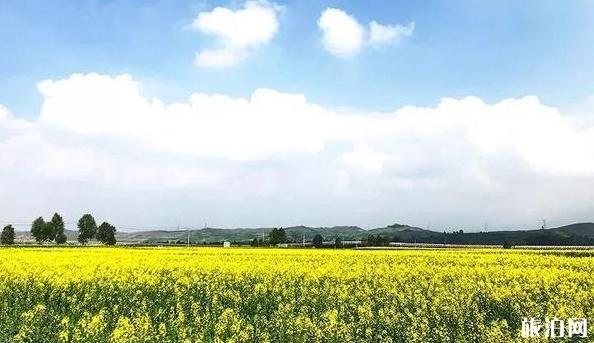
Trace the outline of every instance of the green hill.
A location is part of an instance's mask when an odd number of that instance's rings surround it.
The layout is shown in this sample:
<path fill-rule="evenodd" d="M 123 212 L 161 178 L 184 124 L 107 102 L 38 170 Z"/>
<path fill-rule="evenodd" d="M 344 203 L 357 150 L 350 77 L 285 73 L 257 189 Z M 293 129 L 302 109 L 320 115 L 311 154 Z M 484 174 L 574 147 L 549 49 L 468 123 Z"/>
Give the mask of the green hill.
<path fill-rule="evenodd" d="M 187 241 L 189 231 L 191 242 L 208 243 L 227 241 L 244 242 L 248 242 L 256 238 L 260 240 L 263 236 L 267 238 L 269 233 L 274 228 L 239 228 L 231 229 L 209 228 L 192 230 L 177 230 L 173 231 L 161 230 L 134 232 L 118 232 L 117 237 L 119 241 L 124 242 L 152 243 L 165 242 Z M 310 227 L 306 226 L 293 226 L 284 228 L 289 241 L 300 242 L 304 237 L 306 241 L 311 241 L 315 235 L 319 234 L 326 240 L 331 240 L 339 237 L 344 240 L 362 240 L 366 238 L 370 235 L 380 235 L 388 237 L 392 237 L 399 233 L 404 233 L 404 236 L 409 236 L 408 232 L 420 233 L 423 232 L 429 233 L 429 231 L 406 225 L 394 224 L 382 228 L 378 228 L 370 230 L 365 230 L 357 226 Z"/>
<path fill-rule="evenodd" d="M 569 236 L 574 235 L 583 236 L 594 239 L 594 223 L 578 223 L 556 228 L 549 230 L 559 234 Z"/>
<path fill-rule="evenodd" d="M 437 232 L 401 224 L 394 224 L 383 227 L 366 230 L 356 226 L 311 227 L 303 226 L 284 227 L 288 240 L 292 242 L 311 241 L 315 235 L 320 234 L 325 241 L 333 240 L 338 237 L 344 240 L 365 240 L 370 236 L 381 236 L 387 241 L 415 243 L 498 245 L 506 243 L 518 245 L 594 245 L 594 223 L 578 223 L 550 229 L 480 232 Z M 239 228 L 231 229 L 209 228 L 192 230 L 152 230 L 133 232 L 118 231 L 117 240 L 122 243 L 186 243 L 189 234 L 191 243 L 215 243 L 225 241 L 247 243 L 255 239 L 267 238 L 272 228 Z M 18 231 L 16 240 L 22 242 L 33 242 L 29 232 Z M 78 231 L 65 230 L 68 241 L 77 241 Z"/>

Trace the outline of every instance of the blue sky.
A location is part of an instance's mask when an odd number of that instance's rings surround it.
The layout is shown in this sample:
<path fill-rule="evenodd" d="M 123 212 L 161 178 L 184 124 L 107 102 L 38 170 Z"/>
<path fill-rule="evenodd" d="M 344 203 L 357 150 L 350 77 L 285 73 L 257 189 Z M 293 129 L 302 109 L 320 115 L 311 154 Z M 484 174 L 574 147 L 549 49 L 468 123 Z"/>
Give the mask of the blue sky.
<path fill-rule="evenodd" d="M 486 1 L 481 0 L 435 1 L 278 1 L 2 0 L 0 8 L 0 221 L 25 223 L 41 214 L 60 211 L 69 223 L 89 211 L 122 227 L 219 226 L 358 225 L 369 228 L 397 222 L 436 228 L 494 229 L 539 227 L 543 217 L 552 225 L 591 220 L 594 207 L 594 2 L 590 0 Z"/>
<path fill-rule="evenodd" d="M 437 103 L 441 97 L 475 95 L 489 101 L 532 94 L 548 104 L 562 106 L 580 101 L 594 93 L 594 74 L 586 72 L 594 67 L 594 45 L 590 43 L 594 25 L 594 3 L 590 1 L 401 1 L 375 1 L 372 6 L 362 1 L 300 1 L 278 2 L 286 8 L 281 15 L 278 33 L 267 46 L 258 49 L 252 57 L 236 67 L 212 70 L 194 67 L 193 62 L 195 52 L 212 42 L 212 38 L 188 28 L 198 13 L 218 6 L 241 7 L 241 2 L 209 1 L 65 1 L 4 0 L 0 4 L 0 101 L 19 116 L 37 116 L 41 100 L 35 84 L 41 80 L 61 78 L 77 72 L 96 72 L 108 74 L 129 73 L 146 82 L 144 92 L 168 100 L 184 101 L 193 91 L 247 96 L 258 87 L 268 87 L 289 92 L 303 93 L 314 102 L 330 106 L 342 106 L 380 110 L 391 110 L 406 104 L 429 105 Z M 381 23 L 417 23 L 414 35 L 400 44 L 376 50 L 368 49 L 351 59 L 338 59 L 321 49 L 320 34 L 316 23 L 321 11 L 328 7 L 343 9 L 364 24 L 374 19 Z"/>

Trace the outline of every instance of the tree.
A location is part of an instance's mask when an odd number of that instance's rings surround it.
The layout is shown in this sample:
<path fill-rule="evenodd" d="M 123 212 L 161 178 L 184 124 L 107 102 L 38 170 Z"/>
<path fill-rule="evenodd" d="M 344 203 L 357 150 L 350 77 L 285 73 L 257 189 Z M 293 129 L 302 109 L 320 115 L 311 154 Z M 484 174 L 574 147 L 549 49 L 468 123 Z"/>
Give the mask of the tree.
<path fill-rule="evenodd" d="M 57 244 L 65 244 L 67 241 L 67 237 L 64 232 L 60 233 L 61 234 L 56 235 L 55 240 Z"/>
<path fill-rule="evenodd" d="M 316 234 L 313 239 L 313 246 L 316 248 L 321 248 L 323 245 L 323 238 L 320 234 Z"/>
<path fill-rule="evenodd" d="M 375 239 L 375 245 L 380 246 L 389 245 L 390 240 L 389 239 L 386 235 L 386 237 L 380 236 L 382 235 L 377 235 Z"/>
<path fill-rule="evenodd" d="M 59 224 L 54 222 L 52 217 L 52 220 L 46 223 L 45 224 L 42 231 L 42 237 L 44 242 L 47 241 L 49 242 L 54 240 L 56 235 L 56 228 L 57 230 L 56 224 Z"/>
<path fill-rule="evenodd" d="M 10 245 L 14 244 L 15 236 L 14 227 L 13 229 L 12 225 L 8 225 L 4 227 L 2 232 L 0 236 L 0 243 L 4 245 Z"/>
<path fill-rule="evenodd" d="M 342 241 L 340 237 L 337 237 L 334 242 L 335 248 L 342 248 L 343 246 Z"/>
<path fill-rule="evenodd" d="M 278 229 L 274 228 L 270 233 L 269 236 L 270 244 L 274 245 L 284 243 L 286 243 L 287 239 L 287 236 L 285 231 L 282 227 Z"/>
<path fill-rule="evenodd" d="M 64 233 L 64 222 L 62 217 L 57 213 L 55 213 L 52 218 L 49 224 L 50 224 L 52 230 L 51 235 L 52 233 L 52 239 L 56 239 L 55 240 L 57 244 L 62 244 L 66 242 L 66 237 Z"/>
<path fill-rule="evenodd" d="M 116 241 L 115 235 L 116 231 L 116 227 L 106 222 L 103 222 L 98 228 L 97 230 L 96 237 L 99 241 L 106 245 L 115 245 Z"/>
<path fill-rule="evenodd" d="M 94 238 L 96 234 L 97 228 L 96 222 L 91 214 L 85 214 L 79 219 L 78 224 L 79 232 L 78 241 L 82 244 L 87 244 L 88 240 Z"/>
<path fill-rule="evenodd" d="M 31 235 L 33 236 L 37 243 L 41 244 L 45 239 L 46 229 L 46 223 L 43 218 L 41 216 L 39 217 L 33 221 L 31 229 Z"/>

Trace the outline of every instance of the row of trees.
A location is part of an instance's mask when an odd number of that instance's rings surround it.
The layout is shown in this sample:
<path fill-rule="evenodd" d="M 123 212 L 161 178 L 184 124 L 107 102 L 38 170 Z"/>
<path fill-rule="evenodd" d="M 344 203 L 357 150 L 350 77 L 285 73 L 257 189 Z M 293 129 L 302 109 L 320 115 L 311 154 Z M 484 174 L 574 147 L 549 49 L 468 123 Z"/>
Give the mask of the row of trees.
<path fill-rule="evenodd" d="M 58 244 L 62 244 L 66 243 L 67 238 L 64 232 L 65 228 L 63 218 L 57 213 L 55 213 L 52 218 L 51 221 L 47 222 L 41 216 L 34 220 L 31 227 L 31 234 L 36 241 L 40 244 L 47 242 L 55 241 Z"/>
<path fill-rule="evenodd" d="M 116 245 L 116 240 L 115 235 L 116 231 L 116 227 L 104 221 L 101 225 L 97 226 L 95 220 L 91 214 L 84 214 L 79 220 L 77 225 L 79 230 L 78 240 L 82 245 L 86 244 L 89 240 L 94 238 L 106 245 Z"/>
<path fill-rule="evenodd" d="M 268 242 L 263 239 L 254 238 L 251 242 L 250 246 L 258 246 L 275 245 L 280 244 L 287 243 L 287 236 L 286 231 L 282 228 L 274 228 L 268 235 Z"/>
<path fill-rule="evenodd" d="M 274 245 L 286 243 L 288 242 L 286 231 L 282 228 L 273 228 L 273 230 L 269 233 L 268 238 L 268 243 L 262 239 L 254 238 L 251 243 L 251 246 L 257 246 Z M 319 248 L 323 247 L 323 238 L 320 234 L 316 234 L 313 239 L 312 243 L 314 247 Z M 336 238 L 334 242 L 334 247 L 342 247 L 342 242 L 341 238 Z"/>
<path fill-rule="evenodd" d="M 106 245 L 116 245 L 116 239 L 115 235 L 116 231 L 116 227 L 104 221 L 99 227 L 91 214 L 85 214 L 79 220 L 77 224 L 78 230 L 78 240 L 82 245 L 87 244 L 89 240 L 96 239 Z M 62 244 L 66 243 L 67 239 L 65 232 L 65 225 L 62 217 L 56 212 L 50 221 L 46 222 L 43 217 L 39 217 L 33 221 L 30 231 L 32 236 L 37 243 L 41 244 L 51 242 L 58 244 Z M 4 227 L 0 236 L 0 243 L 4 245 L 9 245 L 14 244 L 15 236 L 15 231 L 11 224 Z"/>

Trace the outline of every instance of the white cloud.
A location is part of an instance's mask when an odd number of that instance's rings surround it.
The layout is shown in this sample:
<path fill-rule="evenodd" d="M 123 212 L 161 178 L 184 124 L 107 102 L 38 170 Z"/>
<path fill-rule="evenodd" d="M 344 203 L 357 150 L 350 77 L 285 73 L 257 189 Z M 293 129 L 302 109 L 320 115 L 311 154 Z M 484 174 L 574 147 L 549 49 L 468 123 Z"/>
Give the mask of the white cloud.
<path fill-rule="evenodd" d="M 10 114 L 7 108 L 4 106 L 0 104 L 0 120 L 7 120 L 9 118 Z"/>
<path fill-rule="evenodd" d="M 152 223 L 178 216 L 200 222 L 209 218 L 214 226 L 301 224 L 322 225 L 342 223 L 381 225 L 397 220 L 423 226 L 428 221 L 459 225 L 506 219 L 510 222 L 527 223 L 535 217 L 580 219 L 588 213 L 594 184 L 594 127 L 573 116 L 568 116 L 530 96 L 488 104 L 478 98 L 442 99 L 436 107 L 407 106 L 387 113 L 337 111 L 309 102 L 303 95 L 258 88 L 249 98 L 234 98 L 224 95 L 193 94 L 186 102 L 168 104 L 141 95 L 138 83 L 129 75 L 112 76 L 89 74 L 58 80 L 48 80 L 38 84 L 44 102 L 39 118 L 33 121 L 18 119 L 0 106 L 0 206 L 7 213 L 21 213 L 25 219 L 58 209 L 73 214 L 96 209 L 121 222 Z"/>
<path fill-rule="evenodd" d="M 357 54 L 363 47 L 367 43 L 377 47 L 384 44 L 393 43 L 397 43 L 406 37 L 412 36 L 415 26 L 414 21 L 405 26 L 399 25 L 383 25 L 373 21 L 369 23 L 369 32 L 359 23 L 355 17 L 342 10 L 334 8 L 328 8 L 322 12 L 318 22 L 318 26 L 322 31 L 323 35 L 322 40 L 325 49 L 333 55 L 343 58 L 351 57 Z"/>
<path fill-rule="evenodd" d="M 354 17 L 339 9 L 331 8 L 327 8 L 321 15 L 318 21 L 318 26 L 323 32 L 323 36 L 322 41 L 326 50 L 335 55 L 342 57 L 349 57 L 357 53 L 360 49 L 364 40 L 364 29 L 357 21 Z"/>
<path fill-rule="evenodd" d="M 384 44 L 392 43 L 396 43 L 400 42 L 403 38 L 407 37 L 412 36 L 416 24 L 412 22 L 405 26 L 399 25 L 391 26 L 393 25 L 382 25 L 373 20 L 369 25 L 369 35 L 370 43 L 376 46 Z"/>
<path fill-rule="evenodd" d="M 388 158 L 384 153 L 378 152 L 372 150 L 365 147 L 361 147 L 357 146 L 353 150 L 342 155 L 342 158 L 345 163 L 350 166 L 360 168 L 366 170 L 380 172 L 383 168 L 384 164 Z"/>
<path fill-rule="evenodd" d="M 217 47 L 206 49 L 198 53 L 196 57 L 196 65 L 203 67 L 226 67 L 235 65 L 246 59 L 254 48 L 269 43 L 279 28 L 278 14 L 282 8 L 275 4 L 264 1 L 247 1 L 242 9 L 234 10 L 222 7 L 217 7 L 209 12 L 201 12 L 193 22 L 192 27 L 200 32 L 217 37 Z"/>
<path fill-rule="evenodd" d="M 324 109 L 307 103 L 303 95 L 290 95 L 267 89 L 257 89 L 249 99 L 233 98 L 223 95 L 193 94 L 187 103 L 164 104 L 158 100 L 150 100 L 140 96 L 138 84 L 128 75 L 113 77 L 94 74 L 82 75 L 78 74 L 64 80 L 41 82 L 39 88 L 44 100 L 39 121 L 86 134 L 125 135 L 136 139 L 150 148 L 168 152 L 201 156 L 222 157 L 237 160 L 265 158 L 278 153 L 297 152 L 314 152 L 322 149 L 324 140 L 329 133 L 325 123 L 329 115 Z"/>

